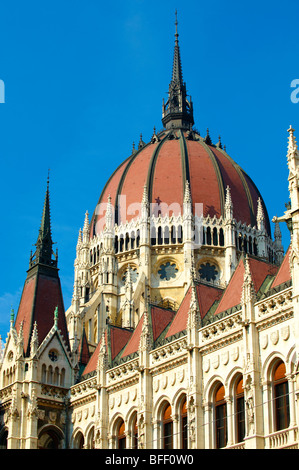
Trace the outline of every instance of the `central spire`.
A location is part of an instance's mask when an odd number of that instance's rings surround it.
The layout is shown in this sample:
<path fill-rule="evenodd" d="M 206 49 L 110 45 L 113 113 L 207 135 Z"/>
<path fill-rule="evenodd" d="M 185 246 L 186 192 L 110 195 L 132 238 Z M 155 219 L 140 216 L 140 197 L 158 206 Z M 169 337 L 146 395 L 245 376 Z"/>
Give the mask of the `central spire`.
<path fill-rule="evenodd" d="M 175 36 L 175 45 L 174 54 L 173 65 L 172 78 L 172 82 L 174 82 L 178 83 L 182 85 L 183 83 L 183 79 L 181 62 L 179 45 L 178 38 L 179 37 L 178 30 L 177 11 L 175 12 L 176 18 L 175 25 L 176 29 Z"/>
<path fill-rule="evenodd" d="M 34 254 L 30 256 L 29 268 L 31 268 L 37 264 L 41 264 L 53 267 L 57 267 L 57 252 L 56 255 L 53 252 L 53 244 L 51 232 L 50 207 L 49 184 L 49 175 L 48 175 L 46 192 L 43 210 L 41 223 L 37 240 L 36 245 L 36 250 Z M 54 259 L 51 257 L 54 256 Z"/>
<path fill-rule="evenodd" d="M 194 123 L 193 114 L 193 106 L 192 101 L 187 99 L 186 85 L 183 80 L 183 77 L 181 61 L 178 37 L 179 37 L 178 30 L 177 12 L 175 12 L 176 17 L 175 24 L 175 42 L 173 63 L 172 78 L 169 86 L 168 99 L 165 104 L 163 99 L 162 114 L 162 122 L 166 129 L 177 128 L 191 129 Z"/>

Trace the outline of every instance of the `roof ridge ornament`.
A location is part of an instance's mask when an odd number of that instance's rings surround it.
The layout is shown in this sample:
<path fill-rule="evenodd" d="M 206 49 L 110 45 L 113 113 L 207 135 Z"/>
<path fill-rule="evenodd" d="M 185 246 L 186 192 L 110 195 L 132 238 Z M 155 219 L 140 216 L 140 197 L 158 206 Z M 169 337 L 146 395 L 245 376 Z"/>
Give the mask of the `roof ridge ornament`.
<path fill-rule="evenodd" d="M 140 135 L 139 145 L 138 143 L 138 149 L 140 149 L 144 147 L 145 146 L 145 142 L 143 141 L 142 132 Z"/>
<path fill-rule="evenodd" d="M 221 150 L 222 148 L 221 136 L 219 134 L 218 140 L 219 138 L 217 145 L 216 143 L 216 147 L 220 148 Z"/>
<path fill-rule="evenodd" d="M 208 127 L 207 129 L 207 133 L 205 138 L 204 141 L 207 145 L 212 145 L 212 141 L 210 135 Z"/>
<path fill-rule="evenodd" d="M 156 128 L 154 126 L 153 133 L 151 140 L 151 143 L 156 143 L 160 141 L 160 139 L 157 134 L 156 132 Z"/>

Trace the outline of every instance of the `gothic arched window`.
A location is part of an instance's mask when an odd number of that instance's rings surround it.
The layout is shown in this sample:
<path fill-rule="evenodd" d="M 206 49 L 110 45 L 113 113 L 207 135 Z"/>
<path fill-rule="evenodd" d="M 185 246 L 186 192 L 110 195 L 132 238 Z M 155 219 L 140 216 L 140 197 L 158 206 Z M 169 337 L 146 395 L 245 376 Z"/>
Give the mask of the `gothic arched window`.
<path fill-rule="evenodd" d="M 290 422 L 289 401 L 289 396 L 288 381 L 286 377 L 286 370 L 285 365 L 281 360 L 276 366 L 274 371 L 273 378 L 273 392 L 274 400 L 275 422 L 275 430 L 278 431 L 284 429 L 288 427 Z"/>
<path fill-rule="evenodd" d="M 244 398 L 243 381 L 242 377 L 240 377 L 236 385 L 235 393 L 235 397 L 236 403 L 235 402 L 236 414 L 236 442 L 241 442 L 244 440 L 245 434 L 245 403 Z"/>
<path fill-rule="evenodd" d="M 125 424 L 123 420 L 121 420 L 118 427 L 118 449 L 125 449 L 126 447 L 126 441 L 125 428 Z"/>
<path fill-rule="evenodd" d="M 222 448 L 226 446 L 227 442 L 227 408 L 225 398 L 225 391 L 224 387 L 221 383 L 216 390 L 215 399 L 215 424 L 216 444 L 216 448 Z"/>
<path fill-rule="evenodd" d="M 186 397 L 181 406 L 181 445 L 182 449 L 187 449 L 188 447 L 188 431 L 187 412 L 187 404 Z"/>
<path fill-rule="evenodd" d="M 171 407 L 168 403 L 165 407 L 163 415 L 162 430 L 162 435 L 163 449 L 172 449 L 173 447 L 173 421 L 171 416 L 172 412 Z"/>

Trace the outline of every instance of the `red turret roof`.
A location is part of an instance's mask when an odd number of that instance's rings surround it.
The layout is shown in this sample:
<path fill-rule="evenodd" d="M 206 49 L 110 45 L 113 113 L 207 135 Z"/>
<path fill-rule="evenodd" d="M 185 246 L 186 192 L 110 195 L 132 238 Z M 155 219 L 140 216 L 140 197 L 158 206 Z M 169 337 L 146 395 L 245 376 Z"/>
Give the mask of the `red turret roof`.
<path fill-rule="evenodd" d="M 15 323 L 15 327 L 18 333 L 21 323 L 23 323 L 24 347 L 25 353 L 29 353 L 31 335 L 35 321 L 37 324 L 39 344 L 41 343 L 52 327 L 54 323 L 54 312 L 56 307 L 58 307 L 58 329 L 60 329 L 66 343 L 68 344 L 68 333 L 66 323 L 64 306 L 60 282 L 56 268 L 43 268 L 37 266 L 29 273 L 25 282 L 21 299 Z"/>
<path fill-rule="evenodd" d="M 48 177 L 46 194 L 44 203 L 42 219 L 36 245 L 36 250 L 34 254 L 30 256 L 29 268 L 24 286 L 22 295 L 15 323 L 15 327 L 18 333 L 22 323 L 23 328 L 24 344 L 24 350 L 25 354 L 29 354 L 30 350 L 30 341 L 35 321 L 37 323 L 38 337 L 39 343 L 41 343 L 54 325 L 54 310 L 58 307 L 58 329 L 60 329 L 66 343 L 69 347 L 68 334 L 63 299 L 57 265 L 57 251 L 55 256 L 52 250 L 53 246 L 51 233 L 50 212 L 49 181 Z"/>

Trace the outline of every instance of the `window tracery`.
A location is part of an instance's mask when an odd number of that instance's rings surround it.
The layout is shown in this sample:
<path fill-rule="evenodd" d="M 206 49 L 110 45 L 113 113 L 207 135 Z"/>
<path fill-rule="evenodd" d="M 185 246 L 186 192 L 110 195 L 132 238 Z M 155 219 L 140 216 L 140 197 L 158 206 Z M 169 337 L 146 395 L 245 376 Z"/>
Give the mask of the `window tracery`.
<path fill-rule="evenodd" d="M 176 278 L 178 270 L 178 269 L 175 263 L 169 261 L 160 265 L 160 270 L 159 268 L 158 273 L 161 279 L 164 280 L 168 281 L 174 278 Z"/>
<path fill-rule="evenodd" d="M 208 262 L 201 264 L 199 269 L 198 271 L 201 279 L 211 282 L 215 281 L 219 279 L 219 268 L 215 265 Z"/>

